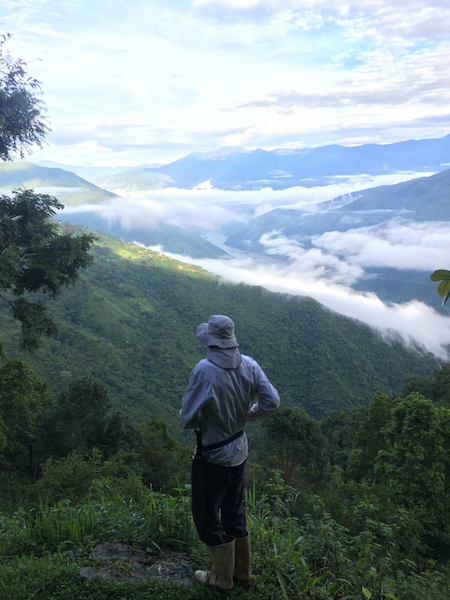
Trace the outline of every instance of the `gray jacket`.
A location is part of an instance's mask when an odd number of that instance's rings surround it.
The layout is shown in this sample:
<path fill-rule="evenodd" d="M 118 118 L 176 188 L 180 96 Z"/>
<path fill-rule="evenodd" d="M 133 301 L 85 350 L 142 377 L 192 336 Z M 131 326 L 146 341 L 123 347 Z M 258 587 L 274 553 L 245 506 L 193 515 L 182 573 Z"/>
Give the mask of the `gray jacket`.
<path fill-rule="evenodd" d="M 180 415 L 183 428 L 188 429 L 200 428 L 203 445 L 208 446 L 224 440 L 244 429 L 247 421 L 259 421 L 277 410 L 280 403 L 279 394 L 269 381 L 261 368 L 253 358 L 239 354 L 239 364 L 234 368 L 223 368 L 207 359 L 201 360 L 192 371 L 189 384 L 184 394 Z M 247 436 L 245 432 L 239 438 L 220 448 L 204 452 L 207 462 L 224 465 L 229 467 L 241 465 L 247 458 L 248 452 Z"/>

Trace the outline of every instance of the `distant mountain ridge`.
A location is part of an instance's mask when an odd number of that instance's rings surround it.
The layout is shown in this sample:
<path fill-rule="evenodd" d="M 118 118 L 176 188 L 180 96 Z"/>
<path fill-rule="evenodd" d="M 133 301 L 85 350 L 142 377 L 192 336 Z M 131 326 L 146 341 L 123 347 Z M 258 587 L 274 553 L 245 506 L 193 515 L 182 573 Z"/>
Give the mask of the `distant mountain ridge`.
<path fill-rule="evenodd" d="M 412 140 L 385 145 L 369 144 L 351 147 L 332 145 L 309 149 L 279 149 L 268 151 L 260 149 L 249 151 L 239 148 L 231 152 L 219 151 L 214 153 L 192 154 L 152 171 L 171 177 L 171 186 L 190 189 L 209 180 L 212 187 L 231 190 L 272 188 L 277 189 L 284 189 L 295 186 L 311 187 L 319 185 L 327 185 L 333 182 L 333 178 L 361 174 L 369 174 L 374 175 L 406 171 L 425 172 L 439 172 L 450 165 L 450 134 L 440 139 Z"/>
<path fill-rule="evenodd" d="M 163 189 L 171 185 L 172 181 L 171 176 L 156 172 L 149 167 L 141 167 L 128 169 L 114 174 L 104 178 L 100 177 L 96 180 L 102 188 L 112 191 L 123 192 L 145 191 Z"/>
<path fill-rule="evenodd" d="M 101 188 L 71 172 L 60 168 L 48 168 L 26 162 L 7 162 L 0 164 L 0 189 L 13 189 L 23 186 L 55 196 L 65 204 L 71 205 L 84 204 L 94 204 L 101 203 L 118 196 Z"/>
<path fill-rule="evenodd" d="M 84 225 L 119 237 L 130 242 L 139 242 L 147 246 L 162 246 L 165 251 L 197 258 L 223 258 L 229 256 L 227 252 L 219 248 L 196 233 L 169 223 L 164 223 L 128 226 L 123 226 L 120 221 L 102 217 L 99 213 L 88 210 L 75 212 L 63 211 L 57 214 L 57 219 L 70 222 L 76 225 Z M 120 197 L 115 194 L 86 181 L 72 172 L 57 168 L 43 167 L 25 162 L 0 163 L 0 189 L 9 190 L 23 186 L 35 189 L 36 192 L 47 193 L 58 198 L 64 206 L 70 207 L 75 205 L 94 204 L 104 204 Z M 150 173 L 149 177 L 159 181 L 163 176 Z M 120 177 L 120 174 L 111 177 Z"/>
<path fill-rule="evenodd" d="M 275 237 L 282 237 L 297 241 L 305 250 L 314 246 L 313 238 L 332 231 L 343 232 L 369 227 L 382 227 L 395 220 L 404 224 L 411 222 L 450 221 L 450 168 L 432 176 L 420 178 L 389 186 L 382 186 L 353 193 L 316 206 L 316 212 L 290 209 L 275 209 L 253 219 L 231 233 L 225 241 L 225 245 L 246 251 L 264 253 L 265 249 L 262 239 L 262 235 L 276 232 Z M 435 287 L 426 272 L 417 270 L 412 263 L 409 269 L 400 269 L 381 267 L 365 268 L 363 276 L 351 287 L 356 290 L 376 293 L 382 301 L 401 303 L 419 299 L 440 311 L 440 306 Z"/>
<path fill-rule="evenodd" d="M 262 149 L 251 150 L 239 147 L 226 147 L 208 152 L 194 152 L 168 164 L 162 165 L 143 164 L 138 167 L 125 166 L 119 167 L 90 167 L 67 165 L 47 161 L 38 164 L 69 170 L 94 183 L 113 189 L 119 188 L 126 180 L 127 189 L 155 189 L 155 181 L 162 187 L 173 187 L 191 189 L 207 181 L 215 188 L 230 190 L 258 190 L 263 188 L 284 189 L 295 186 L 314 187 L 342 181 L 343 177 L 362 174 L 376 175 L 400 172 L 439 172 L 450 166 L 450 135 L 437 139 L 410 140 L 388 144 L 368 144 L 357 146 L 332 145 L 299 149 L 279 148 L 267 151 Z M 122 175 L 116 185 L 114 177 L 118 175 Z M 150 183 L 150 188 L 145 188 L 146 181 Z M 151 180 L 150 173 L 154 174 Z"/>
<path fill-rule="evenodd" d="M 139 243 L 149 247 L 161 246 L 163 251 L 184 256 L 188 256 L 194 259 L 203 258 L 213 258 L 217 259 L 229 257 L 228 253 L 200 236 L 174 224 L 164 223 L 140 225 L 136 223 L 132 226 L 125 227 L 119 220 L 111 220 L 91 211 L 71 213 L 63 211 L 56 216 L 58 220 L 78 225 L 83 225 L 106 234 L 119 237 L 123 240 L 132 243 Z"/>

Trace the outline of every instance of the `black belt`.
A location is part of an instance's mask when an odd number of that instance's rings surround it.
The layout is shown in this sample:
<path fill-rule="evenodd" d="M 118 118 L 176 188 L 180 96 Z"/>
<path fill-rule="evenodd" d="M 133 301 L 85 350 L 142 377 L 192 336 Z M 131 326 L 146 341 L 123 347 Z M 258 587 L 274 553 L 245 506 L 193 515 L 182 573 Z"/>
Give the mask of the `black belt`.
<path fill-rule="evenodd" d="M 195 430 L 197 437 L 197 452 L 202 455 L 202 451 L 208 451 L 220 448 L 228 444 L 242 436 L 244 432 L 244 429 L 238 432 L 232 436 L 220 442 L 206 446 L 201 444 L 201 433 L 199 430 Z"/>

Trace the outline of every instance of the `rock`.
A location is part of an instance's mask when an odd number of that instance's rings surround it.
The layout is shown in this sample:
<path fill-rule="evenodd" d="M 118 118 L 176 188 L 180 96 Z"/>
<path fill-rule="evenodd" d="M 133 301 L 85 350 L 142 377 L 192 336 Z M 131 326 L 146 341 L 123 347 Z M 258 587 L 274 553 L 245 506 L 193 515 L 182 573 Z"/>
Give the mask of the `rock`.
<path fill-rule="evenodd" d="M 106 579 L 117 576 L 122 578 L 147 579 L 156 578 L 160 580 L 168 580 L 187 587 L 191 587 L 194 568 L 190 561 L 188 556 L 183 553 L 169 550 L 160 552 L 143 544 L 128 544 L 123 543 L 100 543 L 90 553 L 90 558 L 96 561 L 103 561 L 103 567 L 86 567 L 81 570 L 78 576 L 81 581 L 94 578 L 101 579 Z M 113 568 L 120 563 L 120 569 Z"/>
<path fill-rule="evenodd" d="M 81 569 L 78 575 L 78 578 L 83 581 L 90 579 L 108 579 L 114 576 L 115 572 L 111 570 L 106 571 L 102 570 L 98 570 L 93 567 L 85 567 Z"/>

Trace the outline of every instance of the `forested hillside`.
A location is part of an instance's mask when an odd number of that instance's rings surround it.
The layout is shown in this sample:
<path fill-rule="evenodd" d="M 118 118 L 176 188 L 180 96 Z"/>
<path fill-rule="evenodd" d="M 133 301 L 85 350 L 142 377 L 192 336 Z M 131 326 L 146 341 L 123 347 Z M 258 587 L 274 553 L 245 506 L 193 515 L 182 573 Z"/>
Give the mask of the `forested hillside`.
<path fill-rule="evenodd" d="M 196 266 L 175 261 L 162 255 L 98 233 L 93 250 L 94 266 L 83 272 L 77 285 L 49 304 L 48 309 L 59 325 L 59 333 L 33 355 L 19 354 L 14 322 L 3 312 L 0 339 L 10 357 L 21 356 L 49 383 L 52 390 L 61 391 L 71 381 L 90 374 L 106 385 L 114 404 L 139 419 L 157 414 L 176 423 L 182 395 L 192 368 L 204 354 L 204 348 L 195 336 L 195 327 L 213 314 L 228 314 L 234 319 L 241 351 L 256 358 L 279 390 L 284 405 L 301 407 L 317 419 L 337 409 L 369 403 L 375 392 L 398 393 L 407 375 L 426 375 L 436 368 L 438 362 L 430 355 L 405 349 L 399 342 L 387 342 L 368 326 L 333 313 L 312 299 L 275 294 L 262 288 L 225 283 Z"/>

